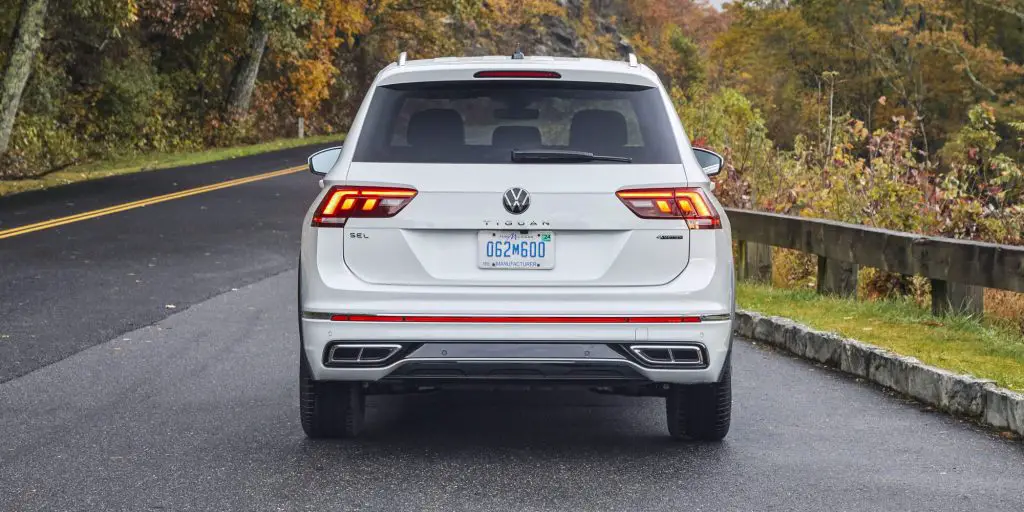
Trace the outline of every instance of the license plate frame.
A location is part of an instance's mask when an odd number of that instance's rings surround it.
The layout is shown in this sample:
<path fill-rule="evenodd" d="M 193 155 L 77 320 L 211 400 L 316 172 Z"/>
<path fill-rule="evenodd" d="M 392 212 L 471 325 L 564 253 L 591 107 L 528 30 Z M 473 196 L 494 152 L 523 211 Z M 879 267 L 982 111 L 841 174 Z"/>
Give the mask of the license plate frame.
<path fill-rule="evenodd" d="M 531 231 L 499 230 L 480 230 L 477 236 L 477 260 L 479 268 L 489 270 L 552 270 L 555 265 L 555 233 L 549 230 Z M 520 253 L 526 252 L 525 257 Z"/>

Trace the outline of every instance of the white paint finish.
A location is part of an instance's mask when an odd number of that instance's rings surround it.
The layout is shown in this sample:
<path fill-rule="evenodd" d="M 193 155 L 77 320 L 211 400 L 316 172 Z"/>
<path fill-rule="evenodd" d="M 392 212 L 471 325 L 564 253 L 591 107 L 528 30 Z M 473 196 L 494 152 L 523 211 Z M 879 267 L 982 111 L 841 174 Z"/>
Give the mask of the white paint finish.
<path fill-rule="evenodd" d="M 344 253 L 349 268 L 361 279 L 378 284 L 453 285 L 482 286 L 499 284 L 509 286 L 535 285 L 552 286 L 567 284 L 616 286 L 664 284 L 679 275 L 685 265 L 688 240 L 661 240 L 656 237 L 667 232 L 685 236 L 685 231 L 650 229 L 634 231 L 555 231 L 555 242 L 552 247 L 555 266 L 548 270 L 487 269 L 479 267 L 478 229 L 439 230 L 360 229 L 369 239 L 346 238 Z"/>
<path fill-rule="evenodd" d="M 336 229 L 322 233 L 326 238 L 343 238 L 344 263 L 361 279 L 378 284 L 455 285 L 546 285 L 578 284 L 616 286 L 664 284 L 679 275 L 689 260 L 689 237 L 685 224 L 679 220 L 638 218 L 614 194 L 624 188 L 685 185 L 679 165 L 576 165 L 501 164 L 483 165 L 385 164 L 355 163 L 348 174 L 355 183 L 400 184 L 418 189 L 418 195 L 398 216 L 388 219 L 350 219 L 343 231 Z M 554 269 L 539 271 L 479 269 L 477 237 L 480 230 L 509 228 L 554 231 L 557 237 Z M 531 206 L 519 216 L 505 211 L 501 195 L 510 187 L 522 187 L 531 193 Z M 341 265 L 329 251 L 322 265 Z"/>
<path fill-rule="evenodd" d="M 728 218 L 722 218 L 724 229 L 689 231 L 681 221 L 637 218 L 614 194 L 624 188 L 700 186 L 710 191 L 709 181 L 697 163 L 684 130 L 655 74 L 643 65 L 632 69 L 627 62 L 550 58 L 513 61 L 505 57 L 408 61 L 404 67 L 393 65 L 381 72 L 357 115 L 339 160 L 325 179 L 325 184 L 413 186 L 419 193 L 396 217 L 385 219 L 350 219 L 344 228 L 313 228 L 309 225 L 320 194 L 306 215 L 301 252 L 301 309 L 308 312 L 353 314 L 540 316 L 680 316 L 730 312 L 734 309 L 731 240 Z M 374 87 L 380 84 L 424 80 L 471 80 L 474 72 L 486 69 L 554 69 L 570 80 L 643 84 L 659 88 L 680 153 L 682 165 L 550 164 L 443 164 L 351 163 Z M 384 377 L 390 369 L 325 369 L 320 362 L 323 348 L 332 340 L 510 343 L 526 341 L 553 343 L 634 341 L 669 342 L 699 341 L 708 348 L 711 366 L 705 370 L 646 370 L 642 373 L 656 382 L 706 382 L 716 379 L 731 345 L 731 322 L 689 325 L 629 324 L 449 324 L 345 323 L 302 320 L 305 347 L 317 379 L 372 380 Z M 521 221 L 526 229 L 554 231 L 557 241 L 555 268 L 537 271 L 480 269 L 477 261 L 479 230 L 516 227 Z M 531 193 L 531 206 L 521 216 L 508 213 L 502 205 L 502 194 L 511 187 L 523 187 Z M 712 203 L 723 212 L 713 195 Z"/>

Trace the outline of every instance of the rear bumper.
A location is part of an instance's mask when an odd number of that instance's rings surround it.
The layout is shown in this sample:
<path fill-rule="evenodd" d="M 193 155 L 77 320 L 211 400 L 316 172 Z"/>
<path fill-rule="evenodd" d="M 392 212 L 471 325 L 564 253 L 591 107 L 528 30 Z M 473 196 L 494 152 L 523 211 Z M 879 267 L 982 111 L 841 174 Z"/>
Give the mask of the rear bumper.
<path fill-rule="evenodd" d="M 447 369 L 449 378 L 473 381 L 504 379 L 517 373 L 544 381 L 593 373 L 595 363 L 601 372 L 658 383 L 704 383 L 717 381 L 731 348 L 732 323 L 731 319 L 690 323 L 646 323 L 636 317 L 703 317 L 734 314 L 734 282 L 728 226 L 720 232 L 692 232 L 689 263 L 679 276 L 667 284 L 654 286 L 441 286 L 383 285 L 364 282 L 347 269 L 339 252 L 319 250 L 316 229 L 304 232 L 300 265 L 300 323 L 304 351 L 315 380 L 374 381 L 415 378 L 413 369 Z M 404 348 L 394 359 L 372 367 L 335 367 L 325 364 L 325 354 L 334 343 L 398 343 Z M 706 357 L 701 367 L 659 367 L 630 356 L 629 345 L 652 345 L 700 346 Z M 461 321 L 467 317 L 624 317 L 629 320 L 620 323 L 484 322 Z M 461 320 L 450 322 L 421 322 L 331 321 L 334 315 L 451 317 Z M 555 347 L 538 357 L 538 347 Z M 447 353 L 429 352 L 447 344 Z"/>
<path fill-rule="evenodd" d="M 542 381 L 556 383 L 586 383 L 594 385 L 628 383 L 703 383 L 717 381 L 731 346 L 732 320 L 725 320 L 686 324 L 518 324 L 473 324 L 457 323 L 415 324 L 363 322 L 355 323 L 303 318 L 301 322 L 303 347 L 315 379 L 343 381 L 413 381 L 425 384 L 436 382 Z M 329 358 L 334 347 L 373 343 L 399 345 L 403 348 L 384 361 L 365 363 L 336 362 Z M 658 364 L 643 360 L 630 350 L 633 346 L 664 346 L 696 349 L 701 354 L 699 364 Z"/>

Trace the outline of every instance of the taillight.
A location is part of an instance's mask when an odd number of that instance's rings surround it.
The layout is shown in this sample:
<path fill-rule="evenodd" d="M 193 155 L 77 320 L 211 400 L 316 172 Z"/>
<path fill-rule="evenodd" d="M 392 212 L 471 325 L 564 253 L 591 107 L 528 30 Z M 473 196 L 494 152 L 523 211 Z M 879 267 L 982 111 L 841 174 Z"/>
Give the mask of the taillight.
<path fill-rule="evenodd" d="M 720 216 L 701 188 L 660 189 L 634 189 L 618 191 L 617 195 L 638 217 L 652 219 L 684 219 L 690 229 L 722 229 Z"/>
<path fill-rule="evenodd" d="M 348 218 L 380 218 L 393 217 L 398 213 L 414 198 L 417 193 L 416 189 L 385 187 L 368 187 L 334 186 L 324 197 L 313 217 L 312 225 L 322 227 L 339 227 L 344 225 Z"/>
<path fill-rule="evenodd" d="M 497 316 L 430 316 L 408 315 L 362 315 L 336 314 L 330 316 L 330 320 L 338 322 L 376 322 L 380 323 L 389 322 L 422 323 L 539 323 L 544 324 L 559 323 L 701 323 L 703 319 L 699 316 L 668 316 L 646 317 L 579 317 Z"/>

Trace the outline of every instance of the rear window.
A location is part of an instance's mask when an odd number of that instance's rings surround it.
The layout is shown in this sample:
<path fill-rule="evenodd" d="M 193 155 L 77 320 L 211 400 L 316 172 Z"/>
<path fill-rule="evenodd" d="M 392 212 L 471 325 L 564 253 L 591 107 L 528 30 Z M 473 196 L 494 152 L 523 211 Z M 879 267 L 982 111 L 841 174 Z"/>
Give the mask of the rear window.
<path fill-rule="evenodd" d="M 354 161 L 366 162 L 463 163 L 510 163 L 512 149 L 559 149 L 585 151 L 601 155 L 631 157 L 634 163 L 661 164 L 679 164 L 680 156 L 660 93 L 656 88 L 595 83 L 519 81 L 476 81 L 472 82 L 430 82 L 378 87 L 374 95 L 356 147 Z"/>

